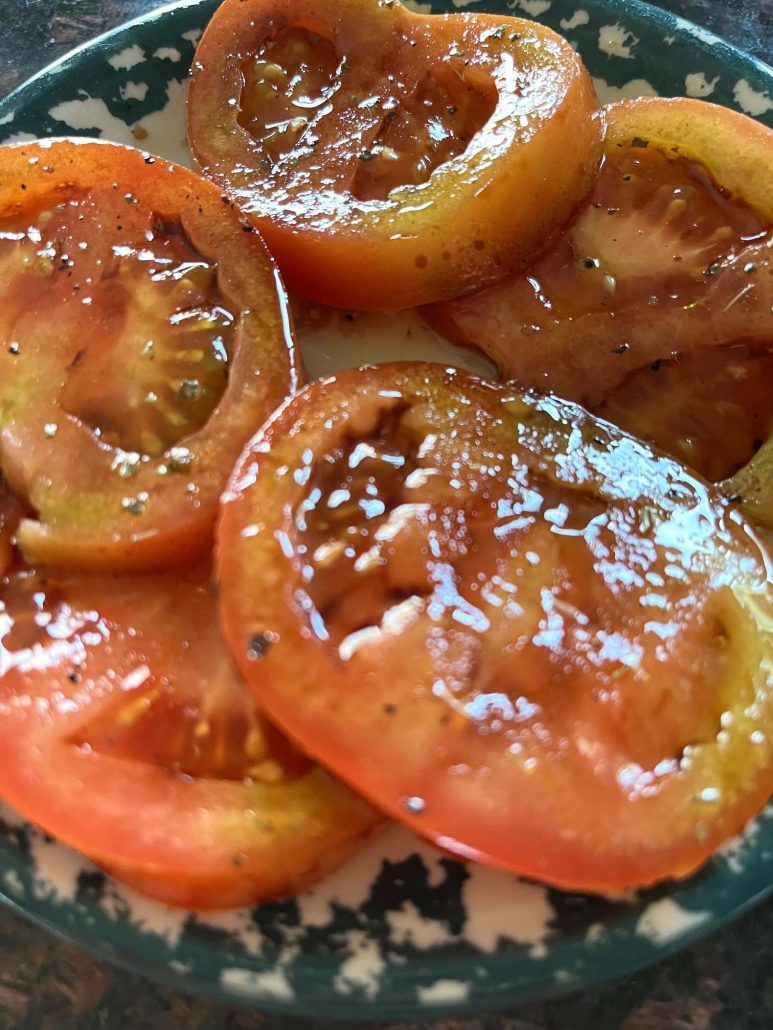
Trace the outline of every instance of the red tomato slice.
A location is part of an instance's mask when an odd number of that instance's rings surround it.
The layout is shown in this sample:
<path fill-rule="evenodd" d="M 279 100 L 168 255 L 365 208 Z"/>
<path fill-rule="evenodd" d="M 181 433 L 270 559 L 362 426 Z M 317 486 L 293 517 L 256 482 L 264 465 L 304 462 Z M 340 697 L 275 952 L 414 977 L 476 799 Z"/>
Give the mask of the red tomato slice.
<path fill-rule="evenodd" d="M 273 719 L 306 749 L 374 802 L 448 850 L 569 889 L 607 892 L 689 874 L 764 805 L 773 786 L 773 585 L 767 557 L 743 518 L 684 468 L 568 402 L 511 391 L 441 366 L 404 364 L 348 372 L 310 386 L 278 412 L 245 452 L 227 490 L 218 539 L 222 610 L 227 639 L 250 686 Z M 271 649 L 254 648 L 253 640 L 271 639 Z"/>
<path fill-rule="evenodd" d="M 262 421 L 297 385 L 296 357 L 279 277 L 261 241 L 218 190 L 188 171 L 124 147 L 93 142 L 55 141 L 0 148 L 0 334 L 0 462 L 10 486 L 30 506 L 34 517 L 22 521 L 18 538 L 28 559 L 105 570 L 160 568 L 180 565 L 209 550 L 220 490 L 239 451 Z"/>
<path fill-rule="evenodd" d="M 479 347 L 494 359 L 504 377 L 576 400 L 668 451 L 711 479 L 725 479 L 749 460 L 773 429 L 773 132 L 744 116 L 699 101 L 646 99 L 616 104 L 607 109 L 608 127 L 603 166 L 588 201 L 562 236 L 526 271 L 489 290 L 426 311 L 432 325 L 453 340 Z"/>
<path fill-rule="evenodd" d="M 203 570 L 189 573 L 115 579 L 50 578 L 42 573 L 24 572 L 5 580 L 0 618 L 2 673 L 0 680 L 0 796 L 49 833 L 87 855 L 142 892 L 172 904 L 203 909 L 248 904 L 298 891 L 344 859 L 379 818 L 367 805 L 307 759 L 264 720 L 239 677 L 220 637 L 213 595 Z"/>
<path fill-rule="evenodd" d="M 597 103 L 588 75 L 569 44 L 547 28 L 525 20 L 466 13 L 442 17 L 413 14 L 392 0 L 338 0 L 334 5 L 308 0 L 226 0 L 208 26 L 195 55 L 189 102 L 189 136 L 193 152 L 203 172 L 235 195 L 265 236 L 291 289 L 316 301 L 341 307 L 396 309 L 445 298 L 491 283 L 532 258 L 586 193 L 599 157 L 599 122 L 593 118 Z"/>

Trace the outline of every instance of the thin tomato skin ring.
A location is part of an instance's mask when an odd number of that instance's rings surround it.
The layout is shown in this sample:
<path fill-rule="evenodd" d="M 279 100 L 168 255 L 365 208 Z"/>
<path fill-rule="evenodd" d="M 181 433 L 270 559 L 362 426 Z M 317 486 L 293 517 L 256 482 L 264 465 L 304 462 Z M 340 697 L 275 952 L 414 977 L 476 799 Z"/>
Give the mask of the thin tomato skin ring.
<path fill-rule="evenodd" d="M 313 384 L 280 410 L 247 448 L 225 495 L 217 547 L 225 635 L 247 681 L 271 717 L 306 749 L 380 807 L 448 850 L 568 889 L 605 892 L 690 874 L 764 805 L 773 785 L 773 657 L 771 561 L 746 523 L 712 491 L 678 465 L 566 401 L 515 392 L 451 369 L 409 363 L 350 371 Z M 248 659 L 246 645 L 255 633 L 269 633 L 274 643 L 260 662 Z"/>
<path fill-rule="evenodd" d="M 439 17 L 413 14 L 398 5 L 365 0 L 342 0 L 323 7 L 308 0 L 227 0 L 214 16 L 199 45 L 193 67 L 189 107 L 189 139 L 201 171 L 235 195 L 262 231 L 291 289 L 315 301 L 345 308 L 402 309 L 446 298 L 493 283 L 534 256 L 549 235 L 566 220 L 589 187 L 598 158 L 601 126 L 590 78 L 568 43 L 550 30 L 526 20 L 467 13 Z M 356 200 L 350 193 L 360 159 L 386 123 L 380 104 L 408 102 L 431 69 L 456 58 L 464 74 L 476 76 L 497 94 L 492 114 L 464 151 L 437 167 L 426 183 L 397 186 L 385 200 Z M 245 64 L 268 39 L 294 25 L 331 42 L 342 63 L 331 101 L 333 112 L 321 121 L 312 157 L 300 152 L 273 166 L 259 144 L 239 122 Z"/>
<path fill-rule="evenodd" d="M 127 147 L 97 141 L 60 139 L 0 148 L 0 218 L 14 217 L 75 197 L 86 203 L 101 198 L 93 217 L 106 223 L 57 267 L 50 276 L 51 306 L 37 312 L 34 296 L 20 318 L 31 320 L 32 347 L 9 339 L 0 350 L 0 365 L 8 402 L 0 420 L 0 462 L 9 484 L 32 511 L 19 527 L 18 540 L 28 560 L 97 571 L 140 571 L 179 567 L 203 557 L 211 546 L 218 496 L 239 450 L 274 407 L 297 388 L 300 371 L 281 279 L 259 236 L 218 188 L 188 170 Z M 105 444 L 86 423 L 66 413 L 60 402 L 60 391 L 85 342 L 76 329 L 67 334 L 99 273 L 100 258 L 91 277 L 71 287 L 81 263 L 118 245 L 139 243 L 127 237 L 128 227 L 155 216 L 178 224 L 194 248 L 216 268 L 218 288 L 236 315 L 229 377 L 217 405 L 199 430 L 177 441 L 185 450 L 185 472 L 179 475 L 161 475 L 170 465 L 169 449 L 155 456 L 132 455 L 131 479 L 120 476 L 120 451 Z M 94 326 L 85 343 L 96 347 L 102 312 L 92 309 Z M 128 365 L 122 389 L 133 388 Z M 106 307 L 104 318 L 115 317 Z"/>

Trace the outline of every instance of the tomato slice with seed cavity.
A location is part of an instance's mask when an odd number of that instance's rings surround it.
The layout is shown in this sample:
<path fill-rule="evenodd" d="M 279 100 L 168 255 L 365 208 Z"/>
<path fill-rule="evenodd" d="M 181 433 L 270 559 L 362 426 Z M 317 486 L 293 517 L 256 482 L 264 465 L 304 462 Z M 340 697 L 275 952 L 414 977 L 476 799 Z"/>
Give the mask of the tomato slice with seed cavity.
<path fill-rule="evenodd" d="M 98 569 L 134 570 L 181 565 L 209 548 L 219 492 L 241 447 L 274 407 L 297 386 L 296 358 L 279 277 L 262 243 L 218 189 L 184 169 L 118 145 L 62 140 L 1 148 L 0 165 L 0 460 L 6 480 L 32 511 L 19 527 L 19 541 L 28 559 Z"/>
<path fill-rule="evenodd" d="M 768 558 L 746 522 L 700 479 L 570 402 L 512 391 L 441 366 L 404 364 L 353 371 L 316 382 L 281 409 L 247 449 L 227 489 L 218 538 L 222 609 L 227 639 L 251 688 L 272 718 L 312 754 L 378 805 L 449 850 L 572 890 L 609 891 L 689 874 L 762 807 L 773 788 L 773 586 Z M 254 639 L 272 641 L 256 653 Z"/>
<path fill-rule="evenodd" d="M 533 257 L 549 234 L 567 219 L 590 185 L 599 154 L 600 123 L 594 118 L 597 102 L 586 71 L 568 43 L 547 28 L 525 20 L 470 13 L 442 17 L 413 14 L 392 0 L 343 0 L 326 5 L 307 0 L 225 0 L 205 32 L 195 55 L 189 102 L 189 136 L 194 155 L 203 172 L 235 195 L 265 236 L 291 289 L 317 302 L 352 308 L 398 309 L 445 298 L 492 283 Z"/>
<path fill-rule="evenodd" d="M 503 376 L 577 400 L 662 447 L 711 479 L 723 479 L 748 462 L 770 433 L 773 392 L 773 132 L 744 116 L 697 101 L 645 99 L 610 106 L 603 166 L 588 201 L 562 236 L 526 271 L 485 292 L 427 310 L 428 320 L 448 338 L 480 347 L 496 361 Z"/>
<path fill-rule="evenodd" d="M 90 857 L 138 890 L 172 904 L 200 908 L 248 904 L 297 891 L 340 861 L 378 820 L 371 808 L 312 763 L 264 719 L 236 671 L 218 632 L 216 606 L 205 570 L 140 577 L 86 579 L 23 571 L 4 580 L 0 614 L 0 796 L 45 830 Z"/>

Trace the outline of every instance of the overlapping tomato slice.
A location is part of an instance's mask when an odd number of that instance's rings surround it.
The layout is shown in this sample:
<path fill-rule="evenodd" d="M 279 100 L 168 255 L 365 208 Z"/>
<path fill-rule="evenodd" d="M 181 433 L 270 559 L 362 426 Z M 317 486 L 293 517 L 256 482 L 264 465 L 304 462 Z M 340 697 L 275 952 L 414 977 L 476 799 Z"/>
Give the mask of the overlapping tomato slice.
<path fill-rule="evenodd" d="M 215 600 L 204 569 L 179 574 L 89 579 L 20 571 L 3 580 L 0 631 L 0 795 L 32 821 L 150 896 L 185 907 L 210 908 L 253 903 L 297 891 L 343 859 L 379 819 L 368 805 L 313 764 L 265 720 L 238 675 L 218 631 Z"/>
<path fill-rule="evenodd" d="M 297 383 L 296 358 L 279 277 L 259 238 L 215 186 L 182 169 L 134 150 L 110 144 L 61 140 L 0 149 L 0 464 L 9 485 L 31 510 L 17 534 L 28 559 L 98 569 L 153 569 L 180 565 L 208 551 L 218 496 L 232 463 L 255 429 Z"/>
<path fill-rule="evenodd" d="M 480 347 L 496 361 L 503 376 L 577 400 L 657 445 L 713 480 L 724 480 L 747 463 L 773 430 L 773 132 L 744 116 L 699 101 L 646 99 L 616 104 L 607 109 L 608 126 L 603 166 L 587 202 L 561 237 L 525 272 L 481 293 L 428 310 L 432 324 L 451 339 Z"/>
<path fill-rule="evenodd" d="M 566 401 L 514 391 L 441 366 L 404 364 L 343 373 L 308 387 L 279 411 L 245 453 L 228 487 L 218 536 L 222 607 L 227 638 L 247 681 L 270 716 L 303 746 L 377 804 L 448 850 L 574 890 L 609 891 L 689 874 L 764 804 L 773 788 L 773 589 L 768 559 L 743 518 L 683 467 Z"/>
<path fill-rule="evenodd" d="M 412 14 L 394 0 L 339 0 L 333 5 L 304 0 L 226 0 L 209 24 L 196 52 L 189 102 L 189 139 L 201 169 L 238 198 L 265 236 L 290 287 L 315 301 L 343 307 L 397 309 L 450 297 L 493 282 L 535 256 L 548 234 L 562 224 L 588 189 L 599 155 L 599 123 L 593 117 L 597 104 L 586 71 L 567 42 L 543 26 L 523 20 L 467 12 L 443 17 Z"/>

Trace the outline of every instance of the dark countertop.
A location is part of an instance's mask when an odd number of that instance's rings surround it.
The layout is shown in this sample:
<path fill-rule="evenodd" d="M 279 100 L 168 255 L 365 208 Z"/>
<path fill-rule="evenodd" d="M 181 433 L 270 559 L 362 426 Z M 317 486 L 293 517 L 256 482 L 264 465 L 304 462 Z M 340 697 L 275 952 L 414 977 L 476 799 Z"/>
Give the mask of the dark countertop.
<path fill-rule="evenodd" d="M 527 1030 L 766 1030 L 773 1025 L 773 899 L 720 932 L 658 966 L 621 981 L 557 1001 L 526 1006 L 513 1013 L 486 1018 L 399 1025 L 401 1030 Z M 148 1030 L 242 1030 L 311 1027 L 316 1024 L 270 1016 L 194 999 L 109 967 L 0 909 L 0 1030 L 93 1030 L 114 1027 Z M 0 0 L 0 17 L 5 28 L 0 45 L 0 95 L 4 95 L 23 80 L 70 49 L 117 24 L 161 5 L 159 0 Z M 718 33 L 761 59 L 770 61 L 773 54 L 773 0 L 661 0 L 661 5 Z"/>

